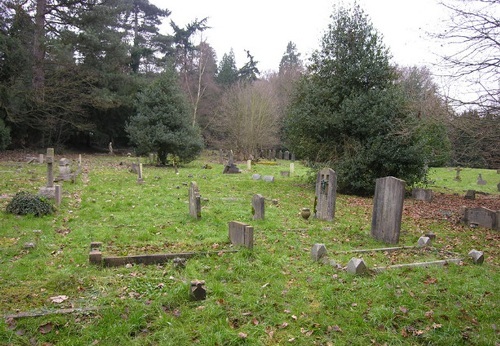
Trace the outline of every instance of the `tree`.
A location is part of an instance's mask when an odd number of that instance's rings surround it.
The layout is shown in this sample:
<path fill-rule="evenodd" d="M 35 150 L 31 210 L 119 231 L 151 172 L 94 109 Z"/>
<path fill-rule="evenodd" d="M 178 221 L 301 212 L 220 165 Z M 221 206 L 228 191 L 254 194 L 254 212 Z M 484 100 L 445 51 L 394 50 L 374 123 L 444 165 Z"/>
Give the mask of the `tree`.
<path fill-rule="evenodd" d="M 448 134 L 448 130 L 450 113 L 448 105 L 439 93 L 438 87 L 432 78 L 432 74 L 428 68 L 412 66 L 414 67 L 404 67 L 398 68 L 398 84 L 403 90 L 405 97 L 408 101 L 408 110 L 411 116 L 417 119 L 416 125 L 423 143 L 423 148 L 428 166 L 442 166 L 448 163 L 451 156 L 451 144 Z"/>
<path fill-rule="evenodd" d="M 249 50 L 245 50 L 245 51 L 247 55 L 248 61 L 239 71 L 239 80 L 245 82 L 252 82 L 256 80 L 257 80 L 257 76 L 261 73 L 260 72 L 257 67 L 258 61 L 254 61 L 254 56 L 250 54 Z"/>
<path fill-rule="evenodd" d="M 459 105 L 483 108 L 483 113 L 498 114 L 500 110 L 500 86 L 498 82 L 498 75 L 500 68 L 500 23 L 498 19 L 500 8 L 500 2 L 496 0 L 448 0 L 440 3 L 451 12 L 449 22 L 446 22 L 446 31 L 433 35 L 443 41 L 442 45 L 452 52 L 443 56 L 443 68 L 452 70 L 447 76 L 453 79 L 455 84 L 460 83 L 467 84 L 472 94 L 477 96 L 471 98 L 459 97 L 455 100 Z"/>
<path fill-rule="evenodd" d="M 302 72 L 303 68 L 302 62 L 300 58 L 301 53 L 298 53 L 296 45 L 291 40 L 287 45 L 285 53 L 283 55 L 279 65 L 279 74 L 282 75 L 293 73 Z"/>
<path fill-rule="evenodd" d="M 161 164 L 166 164 L 168 154 L 172 155 L 184 162 L 192 161 L 201 152 L 203 144 L 197 128 L 192 126 L 189 119 L 191 113 L 187 101 L 178 84 L 178 77 L 173 70 L 167 70 L 161 77 L 138 94 L 136 104 L 137 114 L 132 117 L 126 127 L 127 132 L 132 143 L 136 146 L 138 154 L 144 154 L 155 151 Z"/>
<path fill-rule="evenodd" d="M 235 83 L 237 82 L 238 78 L 238 70 L 236 66 L 236 62 L 234 52 L 231 48 L 230 53 L 224 53 L 224 54 L 220 62 L 218 67 L 218 71 L 216 81 L 223 89 L 227 89 Z"/>
<path fill-rule="evenodd" d="M 364 195 L 373 193 L 376 178 L 390 175 L 406 180 L 410 186 L 424 177 L 424 157 L 417 131 L 414 131 L 415 121 L 407 111 L 407 101 L 401 88 L 395 84 L 397 75 L 389 63 L 389 51 L 383 46 L 377 33 L 360 7 L 356 5 L 350 9 L 341 8 L 333 15 L 327 31 L 323 37 L 321 50 L 315 52 L 307 75 L 299 82 L 297 90 L 293 97 L 286 121 L 285 129 L 288 146 L 300 157 L 313 162 L 332 165 L 338 174 L 338 187 L 341 192 Z"/>
<path fill-rule="evenodd" d="M 241 82 L 237 83 L 232 87 L 226 91 L 221 99 L 221 104 L 214 116 L 217 127 L 218 138 L 221 139 L 222 145 L 233 149 L 247 158 L 256 153 L 258 149 L 269 148 L 274 146 L 279 143 L 279 120 L 277 110 L 278 105 L 275 93 L 271 84 L 263 79 L 250 84 Z"/>

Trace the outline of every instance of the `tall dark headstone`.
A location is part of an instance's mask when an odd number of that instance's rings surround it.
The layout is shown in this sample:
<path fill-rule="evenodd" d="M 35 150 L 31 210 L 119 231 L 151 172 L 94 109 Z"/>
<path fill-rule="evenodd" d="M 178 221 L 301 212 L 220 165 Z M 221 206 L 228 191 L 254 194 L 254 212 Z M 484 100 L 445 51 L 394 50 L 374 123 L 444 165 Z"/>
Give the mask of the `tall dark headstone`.
<path fill-rule="evenodd" d="M 316 185 L 316 216 L 318 219 L 330 221 L 334 220 L 335 212 L 336 194 L 337 182 L 336 173 L 333 169 L 325 168 L 318 172 L 317 176 Z"/>
<path fill-rule="evenodd" d="M 393 177 L 377 178 L 376 183 L 371 229 L 372 236 L 377 240 L 396 245 L 399 241 L 403 207 L 405 188 L 405 181 Z"/>

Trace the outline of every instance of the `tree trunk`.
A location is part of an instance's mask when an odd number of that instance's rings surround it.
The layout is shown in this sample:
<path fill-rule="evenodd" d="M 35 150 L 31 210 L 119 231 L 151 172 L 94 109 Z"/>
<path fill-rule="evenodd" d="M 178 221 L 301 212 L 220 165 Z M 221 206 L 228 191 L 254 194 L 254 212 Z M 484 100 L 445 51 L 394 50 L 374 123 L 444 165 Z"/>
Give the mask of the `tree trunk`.
<path fill-rule="evenodd" d="M 45 31 L 44 29 L 47 0 L 37 0 L 36 5 L 35 26 L 33 44 L 33 56 L 34 60 L 33 67 L 33 73 L 32 84 L 35 94 L 36 99 L 42 101 L 44 97 L 43 92 L 45 82 L 44 63 L 45 50 L 44 43 L 44 37 Z"/>

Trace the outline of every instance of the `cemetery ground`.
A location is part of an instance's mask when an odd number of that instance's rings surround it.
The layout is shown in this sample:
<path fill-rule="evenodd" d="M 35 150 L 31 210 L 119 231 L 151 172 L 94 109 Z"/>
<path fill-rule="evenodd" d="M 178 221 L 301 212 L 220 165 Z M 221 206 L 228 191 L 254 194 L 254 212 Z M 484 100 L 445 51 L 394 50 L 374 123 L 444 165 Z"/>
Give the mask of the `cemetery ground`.
<path fill-rule="evenodd" d="M 347 252 L 358 249 L 372 249 L 391 246 L 375 241 L 370 234 L 373 199 L 337 194 L 334 222 L 300 217 L 301 207 L 313 208 L 314 188 L 307 180 L 308 170 L 298 162 L 289 177 L 279 173 L 289 169 L 290 161 L 278 160 L 276 165 L 256 164 L 248 171 L 245 163 L 237 162 L 242 174 L 224 174 L 217 155 L 207 152 L 202 158 L 178 169 L 155 167 L 143 159 L 143 184 L 137 183 L 137 174 L 130 172 L 130 165 L 138 159 L 115 155 L 83 155 L 82 170 L 75 183 L 62 181 L 63 200 L 54 214 L 42 217 L 10 215 L 5 212 L 6 205 L 18 191 L 37 192 L 46 182 L 46 165 L 26 162 L 25 154 L 11 155 L 0 160 L 0 314 L 0 345 L 345 345 L 496 345 L 500 342 L 499 231 L 461 224 L 459 213 L 462 206 L 482 206 L 495 210 L 500 210 L 500 197 L 497 187 L 500 177 L 495 170 L 462 169 L 460 182 L 454 180 L 456 173 L 452 168 L 431 169 L 430 178 L 435 198 L 429 203 L 405 197 L 399 246 L 415 246 L 420 236 L 433 232 L 436 236 L 430 248 L 358 253 Z M 104 257 L 160 253 L 197 252 L 181 266 L 169 261 L 162 264 L 105 267 L 89 263 L 90 242 L 101 242 Z M 229 221 L 238 221 L 254 226 L 254 249 L 232 246 L 228 238 Z M 448 259 L 462 257 L 460 264 L 394 269 L 377 272 L 372 269 L 388 265 Z M 201 219 L 189 215 L 188 192 L 190 181 L 196 181 L 201 195 Z M 363 258 L 370 271 L 364 275 L 351 275 L 344 268 L 352 257 Z M 251 200 L 254 194 L 265 196 L 265 220 L 253 220 Z M 189 292 L 191 280 L 205 280 L 206 300 L 190 300 Z M 311 247 L 317 243 L 325 244 L 328 258 L 339 265 L 311 260 Z M 466 254 L 473 249 L 484 251 L 485 259 L 482 265 L 474 264 Z M 252 179 L 253 174 L 274 175 L 274 182 Z M 467 200 L 462 197 L 469 188 L 477 191 L 475 200 Z M 476 178 L 480 172 L 487 185 L 476 185 Z"/>

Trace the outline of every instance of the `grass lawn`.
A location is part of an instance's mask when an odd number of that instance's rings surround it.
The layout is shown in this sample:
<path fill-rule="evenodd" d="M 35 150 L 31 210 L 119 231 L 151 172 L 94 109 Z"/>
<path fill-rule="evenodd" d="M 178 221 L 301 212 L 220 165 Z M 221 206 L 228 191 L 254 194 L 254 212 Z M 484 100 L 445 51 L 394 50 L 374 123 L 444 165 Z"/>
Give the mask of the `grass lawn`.
<path fill-rule="evenodd" d="M 137 184 L 137 175 L 129 171 L 132 158 L 101 155 L 83 155 L 83 171 L 75 183 L 63 182 L 63 202 L 55 214 L 43 217 L 17 216 L 4 212 L 8 203 L 18 191 L 37 192 L 46 182 L 46 165 L 26 163 L 23 156 L 11 155 L 0 162 L 0 314 L 0 345 L 412 345 L 496 345 L 500 343 L 499 275 L 500 235 L 498 231 L 469 227 L 458 222 L 461 205 L 478 206 L 500 209 L 499 174 L 493 170 L 462 169 L 460 182 L 455 181 L 456 171 L 452 168 L 431 169 L 429 187 L 435 191 L 435 199 L 429 203 L 405 199 L 400 245 L 415 246 L 419 237 L 430 231 L 438 235 L 431 249 L 353 254 L 345 251 L 386 247 L 370 237 L 372 199 L 338 194 L 335 220 L 331 222 L 311 218 L 306 221 L 300 215 L 301 207 L 313 208 L 314 188 L 306 181 L 310 173 L 298 161 L 290 178 L 279 174 L 289 168 L 289 161 L 278 161 L 276 165 L 254 165 L 250 171 L 240 162 L 241 174 L 223 175 L 216 153 L 206 152 L 202 158 L 179 169 L 179 175 L 173 169 L 150 166 L 143 157 L 144 184 Z M 104 256 L 200 251 L 200 255 L 188 259 L 184 268 L 174 266 L 172 262 L 159 265 L 131 265 L 109 268 L 89 264 L 89 248 L 92 241 L 102 242 Z M 443 259 L 461 256 L 464 262 L 440 267 L 394 269 L 360 276 L 347 273 L 345 267 L 351 257 L 362 257 L 369 268 L 396 264 Z M 254 248 L 234 252 L 228 238 L 228 221 L 240 221 L 254 226 Z M 197 181 L 202 199 L 201 220 L 189 216 L 188 191 L 190 181 Z M 314 243 L 325 243 L 329 258 L 340 264 L 341 268 L 312 261 L 310 253 Z M 206 280 L 207 300 L 195 301 L 189 299 L 189 284 L 194 279 Z M 251 201 L 254 193 L 265 196 L 265 220 L 252 220 Z M 473 248 L 484 251 L 486 260 L 482 265 L 474 265 L 466 254 Z M 463 195 L 468 188 L 481 192 L 474 201 L 464 200 Z M 275 176 L 273 183 L 251 179 L 254 173 Z M 475 184 L 479 173 L 487 185 Z M 35 243 L 35 248 L 25 247 L 25 243 Z"/>

